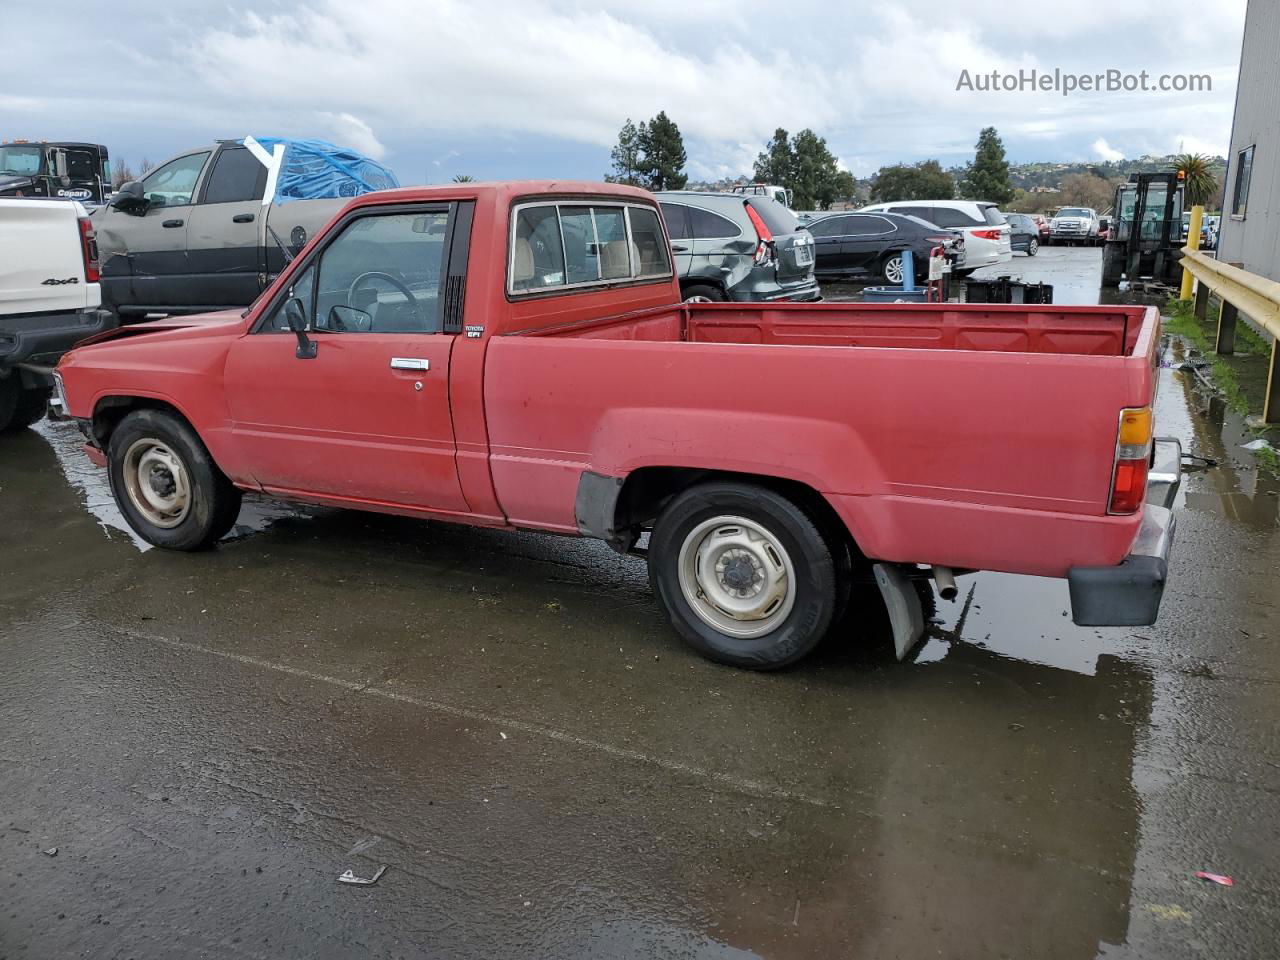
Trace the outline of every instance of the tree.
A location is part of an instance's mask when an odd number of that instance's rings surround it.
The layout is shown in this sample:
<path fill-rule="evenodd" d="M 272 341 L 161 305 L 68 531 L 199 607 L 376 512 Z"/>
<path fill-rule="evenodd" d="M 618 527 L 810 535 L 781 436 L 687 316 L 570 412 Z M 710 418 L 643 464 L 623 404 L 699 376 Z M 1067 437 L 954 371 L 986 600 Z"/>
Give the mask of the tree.
<path fill-rule="evenodd" d="M 133 170 L 127 162 L 120 160 L 113 163 L 112 176 L 112 188 L 117 190 L 125 183 L 138 179 L 138 175 Z"/>
<path fill-rule="evenodd" d="M 688 180 L 684 168 L 687 158 L 679 127 L 661 110 L 649 123 L 638 128 L 636 140 L 642 158 L 639 163 L 638 169 L 642 186 L 654 191 L 683 189 Z"/>
<path fill-rule="evenodd" d="M 784 128 L 778 128 L 755 162 L 754 175 L 758 182 L 782 186 L 792 191 L 794 208 L 799 210 L 814 209 L 829 209 L 833 201 L 843 194 L 847 197 L 853 194 L 855 186 L 851 175 L 846 174 L 848 180 L 841 180 L 836 158 L 828 148 L 825 140 L 810 129 L 802 130 L 792 138 Z"/>
<path fill-rule="evenodd" d="M 473 182 L 476 180 L 473 176 L 466 174 L 458 174 L 453 176 L 452 182 L 457 183 L 462 183 Z"/>
<path fill-rule="evenodd" d="M 1078 206 L 1091 208 L 1103 212 L 1113 204 L 1115 191 L 1115 183 L 1102 177 L 1089 174 L 1069 174 L 1063 178 L 1058 196 L 1060 204 L 1064 206 Z"/>
<path fill-rule="evenodd" d="M 1009 175 L 1009 168 L 1002 142 L 994 127 L 987 127 L 980 132 L 976 145 L 975 158 L 968 168 L 960 190 L 969 199 L 993 202 L 999 205 L 1008 204 L 1013 198 L 1014 194 Z"/>
<path fill-rule="evenodd" d="M 614 170 L 604 178 L 609 182 L 640 186 L 641 138 L 648 136 L 647 124 L 642 122 L 638 128 L 628 117 L 619 133 L 618 142 L 611 151 L 611 159 Z"/>
<path fill-rule="evenodd" d="M 951 199 L 955 193 L 954 177 L 942 169 L 938 160 L 925 160 L 911 165 L 901 164 L 884 167 L 878 171 L 872 184 L 870 197 L 873 202 L 889 202 L 905 200 L 938 200 Z"/>
<path fill-rule="evenodd" d="M 836 175 L 834 182 L 834 200 L 852 204 L 856 203 L 858 192 L 857 183 L 851 172 L 844 170 L 839 170 Z"/>
<path fill-rule="evenodd" d="M 777 128 L 772 138 L 765 146 L 765 150 L 758 155 L 754 167 L 754 175 L 757 182 L 790 187 L 794 178 L 796 159 L 788 132 L 782 128 Z"/>
<path fill-rule="evenodd" d="M 1177 154 L 1171 158 L 1171 169 L 1183 172 L 1183 181 L 1185 204 L 1187 208 L 1206 205 L 1217 197 L 1220 187 L 1219 182 L 1210 170 L 1212 159 L 1206 155 L 1195 153 Z"/>

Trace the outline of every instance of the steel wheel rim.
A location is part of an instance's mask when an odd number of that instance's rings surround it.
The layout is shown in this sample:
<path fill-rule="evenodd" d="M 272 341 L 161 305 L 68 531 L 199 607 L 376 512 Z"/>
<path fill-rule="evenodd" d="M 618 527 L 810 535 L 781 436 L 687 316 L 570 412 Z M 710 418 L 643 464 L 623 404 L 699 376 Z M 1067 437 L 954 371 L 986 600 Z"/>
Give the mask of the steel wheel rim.
<path fill-rule="evenodd" d="M 796 592 L 796 573 L 789 555 L 776 536 L 756 522 L 742 517 L 723 515 L 706 520 L 694 527 L 686 537 L 679 551 L 678 564 L 679 583 L 685 600 L 698 617 L 718 632 L 737 639 L 753 639 L 771 632 L 787 619 L 794 605 Z"/>
<path fill-rule="evenodd" d="M 903 262 L 901 257 L 895 257 L 886 261 L 884 270 L 886 278 L 891 284 L 898 284 L 902 282 L 903 276 Z"/>
<path fill-rule="evenodd" d="M 162 528 L 171 528 L 180 524 L 189 513 L 191 504 L 191 488 L 187 470 L 182 460 L 167 445 L 153 438 L 144 438 L 134 442 L 125 453 L 123 464 L 123 481 L 131 503 L 149 523 Z"/>

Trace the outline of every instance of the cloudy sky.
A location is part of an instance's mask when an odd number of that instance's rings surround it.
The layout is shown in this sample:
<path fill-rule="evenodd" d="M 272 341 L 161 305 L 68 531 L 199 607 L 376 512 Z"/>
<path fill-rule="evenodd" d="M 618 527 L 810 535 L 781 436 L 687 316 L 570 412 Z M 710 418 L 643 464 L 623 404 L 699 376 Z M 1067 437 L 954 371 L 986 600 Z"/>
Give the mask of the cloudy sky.
<path fill-rule="evenodd" d="M 667 112 L 682 128 L 694 177 L 744 174 L 776 126 L 819 131 L 845 166 L 861 177 L 888 163 L 938 157 L 945 166 L 969 160 L 978 129 L 994 124 L 1014 160 L 1082 160 L 1189 150 L 1226 153 L 1246 0 L 1037 0 L 1033 3 L 929 0 L 757 3 L 746 0 L 646 0 L 640 3 L 539 0 L 278 0 L 61 2 L 53 15 L 38 3 L 13 4 L 3 14 L 8 41 L 0 61 L 0 138 L 77 139 L 104 142 L 118 159 L 156 161 L 211 139 L 257 134 L 324 138 L 355 147 L 389 164 L 405 183 L 440 182 L 462 172 L 483 179 L 558 176 L 598 179 L 608 168 L 608 154 L 622 120 Z M 1210 74 L 1211 93 L 982 92 L 956 89 L 960 75 L 1033 69 L 1091 74 L 1108 70 Z"/>

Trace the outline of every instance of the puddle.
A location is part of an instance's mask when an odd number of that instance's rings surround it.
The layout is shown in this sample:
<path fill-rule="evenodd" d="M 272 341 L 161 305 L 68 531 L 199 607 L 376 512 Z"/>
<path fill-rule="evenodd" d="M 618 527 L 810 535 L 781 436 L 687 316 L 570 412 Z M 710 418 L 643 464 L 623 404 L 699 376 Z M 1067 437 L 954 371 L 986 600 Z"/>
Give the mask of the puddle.
<path fill-rule="evenodd" d="M 105 470 L 94 465 L 82 450 L 83 438 L 73 423 L 44 420 L 32 427 L 51 447 L 68 483 L 82 495 L 86 509 L 96 520 L 107 539 L 124 539 L 143 553 L 154 548 L 133 531 L 115 503 Z M 308 518 L 315 514 L 311 509 L 246 493 L 236 525 L 222 540 L 234 540 L 265 530 L 277 521 L 284 519 Z"/>

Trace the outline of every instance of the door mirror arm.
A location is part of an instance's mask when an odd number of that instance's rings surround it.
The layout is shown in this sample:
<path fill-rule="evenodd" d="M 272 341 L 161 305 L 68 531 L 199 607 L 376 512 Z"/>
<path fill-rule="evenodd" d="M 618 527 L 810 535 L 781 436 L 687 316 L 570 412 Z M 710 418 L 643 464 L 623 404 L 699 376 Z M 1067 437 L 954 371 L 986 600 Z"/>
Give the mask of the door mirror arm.
<path fill-rule="evenodd" d="M 317 355 L 317 343 L 309 338 L 306 331 L 306 318 L 301 300 L 295 297 L 288 300 L 285 305 L 284 310 L 289 327 L 294 333 L 298 341 L 295 356 L 299 359 L 314 359 Z"/>

